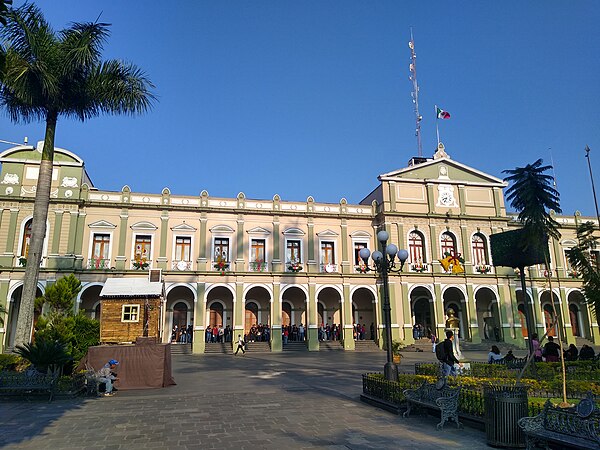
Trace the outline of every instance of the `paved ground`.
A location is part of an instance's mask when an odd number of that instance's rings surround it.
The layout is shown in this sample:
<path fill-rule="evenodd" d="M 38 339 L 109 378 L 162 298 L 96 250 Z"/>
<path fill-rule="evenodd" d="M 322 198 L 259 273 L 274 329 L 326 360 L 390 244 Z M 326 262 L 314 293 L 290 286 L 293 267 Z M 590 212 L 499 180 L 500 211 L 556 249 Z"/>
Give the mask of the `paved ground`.
<path fill-rule="evenodd" d="M 173 374 L 178 386 L 155 390 L 133 391 L 120 391 L 113 398 L 58 400 L 50 404 L 42 401 L 20 402 L 0 402 L 0 444 L 2 448 L 47 449 L 120 449 L 157 448 L 180 449 L 189 448 L 214 449 L 290 449 L 313 448 L 338 449 L 486 449 L 484 432 L 469 428 L 458 430 L 450 424 L 443 432 L 436 431 L 436 417 L 422 416 L 406 419 L 361 403 L 359 397 L 362 388 L 360 374 L 369 371 L 381 371 L 385 360 L 384 354 L 340 352 L 229 355 L 177 356 L 173 357 Z M 416 361 L 433 360 L 433 353 L 406 353 L 400 370 L 408 369 Z M 483 352 L 465 355 L 474 360 L 485 359 Z"/>

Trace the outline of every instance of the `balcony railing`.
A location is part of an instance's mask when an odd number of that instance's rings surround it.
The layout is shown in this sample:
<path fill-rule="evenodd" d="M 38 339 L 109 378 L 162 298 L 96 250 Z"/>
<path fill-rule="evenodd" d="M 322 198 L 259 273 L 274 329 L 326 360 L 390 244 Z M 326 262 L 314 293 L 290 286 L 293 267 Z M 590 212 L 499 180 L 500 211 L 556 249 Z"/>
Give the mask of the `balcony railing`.
<path fill-rule="evenodd" d="M 269 268 L 269 263 L 265 261 L 251 261 L 248 266 L 248 270 L 251 272 L 267 272 Z"/>
<path fill-rule="evenodd" d="M 297 273 L 301 272 L 303 269 L 303 265 L 302 263 L 298 261 L 294 262 L 289 261 L 285 263 L 285 270 L 286 272 Z"/>
<path fill-rule="evenodd" d="M 230 262 L 220 260 L 222 261 L 212 261 L 211 266 L 213 270 L 214 271 L 221 272 L 221 274 L 223 274 L 230 271 Z"/>
<path fill-rule="evenodd" d="M 336 264 L 320 264 L 320 271 L 323 273 L 337 273 L 338 271 L 338 265 Z"/>
<path fill-rule="evenodd" d="M 179 260 L 173 260 L 171 266 L 172 270 L 184 271 L 188 271 L 192 270 L 192 263 L 191 261 Z"/>
<path fill-rule="evenodd" d="M 90 258 L 88 261 L 87 265 L 87 269 L 94 270 L 103 270 L 110 269 L 110 261 L 109 259 L 97 258 Z"/>
<path fill-rule="evenodd" d="M 415 263 L 409 263 L 409 271 L 412 272 L 419 273 L 423 273 L 430 272 L 430 267 L 429 263 L 417 262 Z"/>

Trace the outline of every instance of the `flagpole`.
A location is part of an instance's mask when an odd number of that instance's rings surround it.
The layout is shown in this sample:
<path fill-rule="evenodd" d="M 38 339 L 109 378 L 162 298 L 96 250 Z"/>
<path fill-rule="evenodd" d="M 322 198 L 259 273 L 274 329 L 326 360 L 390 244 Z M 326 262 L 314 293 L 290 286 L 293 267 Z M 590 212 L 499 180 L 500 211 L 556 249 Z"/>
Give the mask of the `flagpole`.
<path fill-rule="evenodd" d="M 439 147 L 440 142 L 439 129 L 439 119 L 437 115 L 437 112 L 438 108 L 436 104 L 435 106 L 436 124 L 436 125 L 437 143 Z"/>

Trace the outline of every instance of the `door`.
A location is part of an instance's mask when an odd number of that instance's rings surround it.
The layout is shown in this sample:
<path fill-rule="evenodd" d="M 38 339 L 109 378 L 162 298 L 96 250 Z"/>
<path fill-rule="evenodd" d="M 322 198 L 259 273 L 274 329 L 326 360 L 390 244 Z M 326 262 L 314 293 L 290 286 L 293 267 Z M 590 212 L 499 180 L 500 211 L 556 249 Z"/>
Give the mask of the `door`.
<path fill-rule="evenodd" d="M 529 337 L 528 336 L 527 326 L 526 321 L 525 309 L 524 304 L 519 304 L 518 307 L 519 318 L 521 323 L 521 327 L 522 335 L 525 338 Z"/>
<path fill-rule="evenodd" d="M 258 307 L 256 303 L 251 302 L 246 304 L 245 311 L 245 321 L 244 332 L 246 335 L 249 334 L 251 328 L 258 325 Z"/>
<path fill-rule="evenodd" d="M 285 302 L 282 305 L 282 326 L 290 326 L 291 322 L 291 306 L 289 303 Z"/>
<path fill-rule="evenodd" d="M 573 336 L 577 337 L 581 336 L 580 332 L 579 319 L 578 321 L 579 315 L 579 311 L 577 305 L 573 304 L 572 303 L 569 307 L 570 319 L 572 330 Z"/>
<path fill-rule="evenodd" d="M 210 308 L 209 322 L 209 326 L 213 327 L 218 326 L 223 324 L 223 308 L 222 304 L 218 303 L 213 303 Z"/>
<path fill-rule="evenodd" d="M 545 323 L 546 331 L 548 336 L 556 336 L 556 329 L 554 325 L 554 318 L 552 309 L 551 305 L 546 304 L 543 308 L 544 312 Z"/>

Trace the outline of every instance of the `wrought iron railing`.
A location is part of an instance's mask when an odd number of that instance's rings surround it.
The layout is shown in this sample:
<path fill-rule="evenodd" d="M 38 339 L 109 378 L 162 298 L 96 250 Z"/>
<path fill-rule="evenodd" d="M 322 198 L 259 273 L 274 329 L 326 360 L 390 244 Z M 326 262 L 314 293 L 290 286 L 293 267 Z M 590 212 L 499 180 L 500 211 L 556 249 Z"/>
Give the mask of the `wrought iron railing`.
<path fill-rule="evenodd" d="M 172 263 L 172 270 L 184 271 L 188 271 L 192 270 L 192 261 L 178 260 L 173 260 Z"/>
<path fill-rule="evenodd" d="M 269 263 L 265 261 L 250 261 L 249 264 L 248 268 L 250 272 L 267 272 L 269 268 Z"/>
<path fill-rule="evenodd" d="M 101 270 L 110 269 L 110 261 L 109 259 L 97 258 L 90 258 L 88 261 L 87 265 L 87 269 L 96 270 Z"/>
<path fill-rule="evenodd" d="M 320 271 L 323 273 L 337 273 L 338 271 L 338 265 L 336 264 L 320 264 Z"/>

